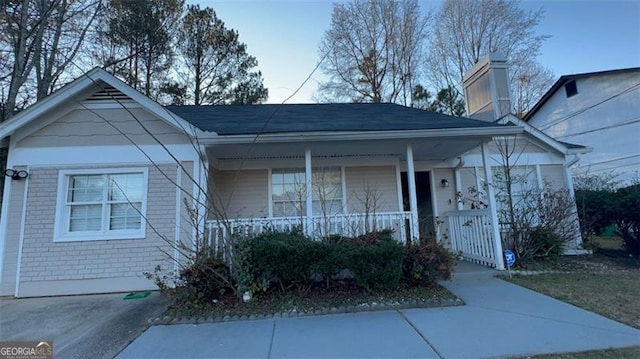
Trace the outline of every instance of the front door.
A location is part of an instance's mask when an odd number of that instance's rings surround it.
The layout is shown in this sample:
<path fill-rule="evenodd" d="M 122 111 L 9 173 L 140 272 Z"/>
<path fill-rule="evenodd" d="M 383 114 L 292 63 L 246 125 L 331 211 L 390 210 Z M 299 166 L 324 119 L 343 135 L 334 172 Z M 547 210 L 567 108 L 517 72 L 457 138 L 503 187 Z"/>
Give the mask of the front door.
<path fill-rule="evenodd" d="M 416 192 L 418 213 L 420 235 L 422 238 L 435 237 L 435 231 L 431 191 L 430 172 L 426 171 L 415 171 Z M 402 172 L 401 174 L 402 194 L 404 211 L 410 211 L 409 193 L 407 172 Z"/>

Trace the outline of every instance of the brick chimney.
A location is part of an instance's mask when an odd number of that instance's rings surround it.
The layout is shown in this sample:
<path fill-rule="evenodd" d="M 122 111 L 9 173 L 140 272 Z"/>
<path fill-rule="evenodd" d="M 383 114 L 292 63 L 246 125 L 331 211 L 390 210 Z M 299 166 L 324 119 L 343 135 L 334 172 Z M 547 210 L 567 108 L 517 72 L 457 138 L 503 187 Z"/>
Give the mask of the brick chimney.
<path fill-rule="evenodd" d="M 495 52 L 484 57 L 469 70 L 463 77 L 463 85 L 466 102 L 466 116 L 488 122 L 492 122 L 511 112 L 511 94 L 509 86 L 508 68 L 507 59 L 502 55 Z"/>

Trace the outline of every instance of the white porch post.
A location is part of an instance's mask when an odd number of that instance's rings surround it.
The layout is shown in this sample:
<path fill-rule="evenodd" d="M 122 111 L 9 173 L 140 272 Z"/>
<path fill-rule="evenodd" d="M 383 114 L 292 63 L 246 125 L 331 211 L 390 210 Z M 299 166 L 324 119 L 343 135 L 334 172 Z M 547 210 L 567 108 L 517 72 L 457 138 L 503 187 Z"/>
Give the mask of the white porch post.
<path fill-rule="evenodd" d="M 457 194 L 462 192 L 462 184 L 461 179 L 460 170 L 457 166 L 454 170 L 455 189 L 456 193 L 455 195 L 456 205 L 456 209 L 459 210 L 463 210 L 463 204 L 459 199 Z"/>
<path fill-rule="evenodd" d="M 411 144 L 407 144 L 407 174 L 409 195 L 411 216 L 411 236 L 413 240 L 419 240 L 419 228 L 418 213 L 417 202 L 416 187 L 415 178 L 414 161 L 412 148 Z"/>
<path fill-rule="evenodd" d="M 493 185 L 491 166 L 489 162 L 489 150 L 484 142 L 481 146 L 485 181 L 487 188 L 487 195 L 491 219 L 492 224 L 493 236 L 495 251 L 495 261 L 496 269 L 501 270 L 505 270 L 504 263 L 499 224 L 497 213 L 497 206 L 495 196 L 495 191 Z"/>
<path fill-rule="evenodd" d="M 305 233 L 309 236 L 312 236 L 313 232 L 313 202 L 312 173 L 311 150 L 306 148 L 305 153 L 305 183 L 306 205 L 306 229 Z"/>

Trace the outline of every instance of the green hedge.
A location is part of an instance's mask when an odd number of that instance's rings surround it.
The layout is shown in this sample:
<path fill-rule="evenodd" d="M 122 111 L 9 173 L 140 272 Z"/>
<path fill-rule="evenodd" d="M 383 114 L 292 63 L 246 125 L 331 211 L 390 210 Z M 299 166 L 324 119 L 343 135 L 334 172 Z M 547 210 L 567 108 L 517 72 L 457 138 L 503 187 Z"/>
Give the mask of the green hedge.
<path fill-rule="evenodd" d="M 393 240 L 390 231 L 377 232 L 355 238 L 332 237 L 321 241 L 315 241 L 298 232 L 278 232 L 268 231 L 256 237 L 241 239 L 236 246 L 237 276 L 239 291 L 265 291 L 275 286 L 281 290 L 296 289 L 303 290 L 309 287 L 316 280 L 323 280 L 328 287 L 332 280 L 343 270 L 348 269 L 355 279 L 357 284 L 366 289 L 389 289 L 398 286 L 402 273 L 402 263 L 404 252 L 402 245 Z"/>

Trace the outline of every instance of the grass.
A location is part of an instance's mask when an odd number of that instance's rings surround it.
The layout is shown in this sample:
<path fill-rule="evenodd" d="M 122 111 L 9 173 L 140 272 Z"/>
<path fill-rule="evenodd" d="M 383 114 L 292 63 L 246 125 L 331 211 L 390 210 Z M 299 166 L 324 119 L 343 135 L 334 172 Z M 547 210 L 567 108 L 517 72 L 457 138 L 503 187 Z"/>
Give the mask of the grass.
<path fill-rule="evenodd" d="M 609 318 L 636 328 L 640 329 L 640 261 L 636 258 L 630 258 L 617 252 L 615 248 L 611 248 L 603 252 L 609 255 L 597 254 L 592 256 L 562 257 L 556 260 L 539 262 L 527 265 L 525 269 L 533 269 L 538 270 L 545 269 L 569 271 L 566 273 L 549 273 L 534 275 L 516 275 L 511 278 L 504 279 Z M 576 353 L 535 356 L 535 358 L 585 359 L 590 358 L 640 358 L 640 346 L 631 348 L 614 349 Z"/>

